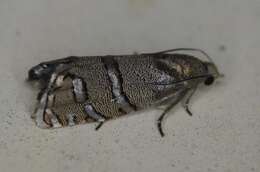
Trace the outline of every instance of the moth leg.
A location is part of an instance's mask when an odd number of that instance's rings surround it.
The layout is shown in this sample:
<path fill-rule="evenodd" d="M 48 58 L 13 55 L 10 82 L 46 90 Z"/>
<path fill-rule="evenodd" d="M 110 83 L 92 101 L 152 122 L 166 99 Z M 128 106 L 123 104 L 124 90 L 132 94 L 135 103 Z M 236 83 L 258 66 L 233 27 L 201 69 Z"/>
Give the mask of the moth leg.
<path fill-rule="evenodd" d="M 182 91 L 173 97 L 171 96 L 173 100 L 164 110 L 160 117 L 157 120 L 157 127 L 159 132 L 162 138 L 165 135 L 162 129 L 162 125 L 161 125 L 163 120 L 165 116 L 175 105 L 179 103 L 179 102 L 187 92 L 187 90 L 182 90 Z"/>
<path fill-rule="evenodd" d="M 103 125 L 105 121 L 100 121 L 102 122 L 99 122 L 95 129 L 96 131 L 100 129 Z"/>
<path fill-rule="evenodd" d="M 194 94 L 197 88 L 196 86 L 195 88 L 194 88 L 190 90 L 189 90 L 187 94 L 188 94 L 185 99 L 182 103 L 182 105 L 186 112 L 191 116 L 193 115 L 191 111 L 190 110 L 189 106 L 190 104 L 189 103 L 191 98 Z"/>
<path fill-rule="evenodd" d="M 178 101 L 175 101 L 167 107 L 166 108 L 159 118 L 158 117 L 157 124 L 158 130 L 162 138 L 163 137 L 164 137 L 165 134 L 164 133 L 162 129 L 162 128 L 161 124 L 166 114 L 179 102 L 179 98 Z"/>

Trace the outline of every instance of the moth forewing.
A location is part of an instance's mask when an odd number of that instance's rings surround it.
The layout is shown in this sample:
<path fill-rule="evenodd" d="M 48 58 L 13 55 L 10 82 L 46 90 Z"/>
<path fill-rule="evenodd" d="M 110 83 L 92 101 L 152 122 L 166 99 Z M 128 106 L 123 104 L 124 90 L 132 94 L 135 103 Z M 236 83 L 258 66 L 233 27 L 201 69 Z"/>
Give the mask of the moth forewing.
<path fill-rule="evenodd" d="M 182 100 L 184 101 L 183 106 L 190 115 L 192 114 L 189 108 L 189 100 L 196 89 L 198 84 L 205 82 L 206 85 L 210 85 L 219 74 L 217 69 L 212 61 L 203 61 L 190 55 L 173 53 L 172 55 L 168 50 L 162 52 L 130 55 L 97 56 L 75 57 L 70 57 L 42 63 L 30 69 L 28 73 L 30 81 L 35 81 L 42 84 L 38 97 L 38 108 L 33 116 L 37 126 L 44 128 L 56 128 L 92 122 L 99 122 L 98 128 L 105 122 L 110 119 L 114 119 L 121 116 L 130 114 L 135 111 L 144 110 L 150 107 L 166 104 L 166 108 L 158 120 L 158 128 L 162 137 L 164 134 L 161 125 L 163 118 L 176 104 Z M 173 52 L 181 49 L 172 49 Z"/>

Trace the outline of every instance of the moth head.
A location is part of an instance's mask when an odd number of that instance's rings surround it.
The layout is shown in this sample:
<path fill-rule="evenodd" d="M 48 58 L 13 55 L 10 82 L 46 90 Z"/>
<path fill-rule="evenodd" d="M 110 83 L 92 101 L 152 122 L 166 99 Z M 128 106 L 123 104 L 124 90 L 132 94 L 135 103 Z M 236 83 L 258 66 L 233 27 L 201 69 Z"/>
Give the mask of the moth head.
<path fill-rule="evenodd" d="M 29 70 L 28 75 L 28 80 L 30 81 L 47 80 L 50 78 L 51 74 L 55 71 L 56 65 L 56 64 L 45 62 L 41 63 L 40 64 L 33 67 Z"/>
<path fill-rule="evenodd" d="M 204 83 L 205 85 L 209 85 L 213 84 L 216 79 L 220 77 L 223 77 L 223 74 L 220 74 L 215 64 L 210 62 L 204 62 L 205 67 L 207 72 L 207 76 L 205 80 L 204 79 Z"/>

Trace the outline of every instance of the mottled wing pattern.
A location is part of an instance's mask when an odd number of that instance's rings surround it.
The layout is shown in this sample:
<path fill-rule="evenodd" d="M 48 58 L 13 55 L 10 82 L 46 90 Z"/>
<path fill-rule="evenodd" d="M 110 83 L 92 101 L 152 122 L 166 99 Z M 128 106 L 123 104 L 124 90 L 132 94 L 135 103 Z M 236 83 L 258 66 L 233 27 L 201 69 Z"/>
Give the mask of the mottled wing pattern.
<path fill-rule="evenodd" d="M 174 63 L 170 64 L 170 60 L 164 57 L 160 58 L 150 55 L 130 55 L 128 56 L 108 56 L 86 57 L 79 57 L 78 59 L 66 64 L 66 68 L 53 71 L 46 87 L 41 93 L 39 97 L 39 104 L 34 117 L 38 126 L 42 128 L 54 128 L 92 122 L 103 122 L 107 120 L 131 113 L 131 112 L 146 108 L 153 105 L 159 104 L 173 97 L 183 91 L 183 85 L 164 85 L 148 84 L 151 83 L 170 82 L 178 80 L 190 73 L 194 73 L 191 68 L 186 67 L 180 63 Z"/>

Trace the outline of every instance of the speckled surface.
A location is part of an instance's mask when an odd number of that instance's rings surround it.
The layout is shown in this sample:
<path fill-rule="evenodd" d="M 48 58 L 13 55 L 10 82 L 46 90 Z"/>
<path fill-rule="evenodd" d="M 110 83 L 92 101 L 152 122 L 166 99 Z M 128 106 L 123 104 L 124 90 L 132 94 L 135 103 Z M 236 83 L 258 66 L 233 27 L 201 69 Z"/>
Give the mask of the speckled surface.
<path fill-rule="evenodd" d="M 0 118 L 0 171 L 17 171 L 21 172 L 34 171 L 56 171 L 60 172 L 79 171 L 99 172 L 136 171 L 142 171 L 209 172 L 213 171 L 230 172 L 260 171 L 260 117 L 259 113 L 260 91 L 260 74 L 259 65 L 260 39 L 259 35 L 260 25 L 260 3 L 256 0 L 247 1 L 241 0 L 201 0 L 197 1 L 175 0 L 102 0 L 98 1 L 66 0 L 0 0 Z M 108 122 L 98 132 L 94 131 L 95 125 L 82 125 L 78 127 L 55 130 L 43 130 L 36 127 L 30 118 L 36 94 L 25 82 L 27 71 L 30 67 L 42 61 L 72 55 L 89 55 L 122 54 L 137 52 L 148 52 L 179 47 L 202 48 L 210 54 L 225 76 L 210 88 L 201 88 L 192 100 L 193 117 L 189 117 L 181 107 L 176 107 L 166 121 L 164 126 L 166 134 L 165 138 L 160 138 L 155 125 L 155 120 L 159 117 L 160 110 L 152 110 L 130 117 Z"/>

